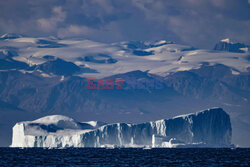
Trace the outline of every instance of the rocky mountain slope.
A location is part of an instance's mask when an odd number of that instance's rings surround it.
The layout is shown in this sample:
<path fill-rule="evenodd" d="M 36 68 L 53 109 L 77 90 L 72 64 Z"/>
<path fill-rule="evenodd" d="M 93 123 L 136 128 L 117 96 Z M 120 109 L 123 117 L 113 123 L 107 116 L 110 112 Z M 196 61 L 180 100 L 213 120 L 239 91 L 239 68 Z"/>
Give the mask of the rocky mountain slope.
<path fill-rule="evenodd" d="M 5 146 L 10 145 L 11 133 L 11 127 L 17 122 L 29 119 L 35 119 L 48 115 L 55 114 L 64 115 L 86 121 L 95 120 L 114 122 L 130 122 L 137 123 L 165 118 L 170 118 L 174 116 L 217 106 L 224 108 L 230 115 L 233 129 L 232 142 L 243 146 L 249 146 L 250 118 L 249 110 L 250 106 L 249 54 L 198 49 L 165 41 L 145 42 L 124 42 L 109 44 L 104 44 L 86 40 L 65 40 L 53 38 L 31 38 L 8 34 L 0 38 L 0 134 L 0 142 Z M 124 80 L 123 89 L 87 89 L 87 77 L 95 77 L 102 80 L 120 78 Z"/>

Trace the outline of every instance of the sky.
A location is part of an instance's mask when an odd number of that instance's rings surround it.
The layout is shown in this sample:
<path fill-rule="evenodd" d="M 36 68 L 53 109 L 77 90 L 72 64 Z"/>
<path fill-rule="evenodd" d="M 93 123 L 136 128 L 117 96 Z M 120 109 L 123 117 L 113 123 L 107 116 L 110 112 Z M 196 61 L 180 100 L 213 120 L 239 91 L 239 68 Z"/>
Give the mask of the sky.
<path fill-rule="evenodd" d="M 9 33 L 15 33 L 27 36 L 41 37 L 54 36 L 62 38 L 72 38 L 70 37 L 84 38 L 95 41 L 109 43 L 113 42 L 141 40 L 145 41 L 164 40 L 171 41 L 182 44 L 187 44 L 199 48 L 212 48 L 221 39 L 226 38 L 230 38 L 235 41 L 250 44 L 250 0 L 0 0 L 0 34 Z"/>

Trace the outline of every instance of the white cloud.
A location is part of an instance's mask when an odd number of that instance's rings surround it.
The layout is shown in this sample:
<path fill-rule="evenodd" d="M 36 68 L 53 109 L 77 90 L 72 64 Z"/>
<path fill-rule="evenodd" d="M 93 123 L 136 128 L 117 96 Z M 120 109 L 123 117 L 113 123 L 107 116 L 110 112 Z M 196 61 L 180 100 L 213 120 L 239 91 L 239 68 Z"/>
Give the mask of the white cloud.
<path fill-rule="evenodd" d="M 86 26 L 71 25 L 69 26 L 68 27 L 59 29 L 58 34 L 58 36 L 63 38 L 64 37 L 80 36 L 85 36 L 85 37 L 92 34 L 96 32 L 96 30 L 92 28 L 90 28 Z"/>
<path fill-rule="evenodd" d="M 52 31 L 56 29 L 58 24 L 59 23 L 64 21 L 66 17 L 66 12 L 62 11 L 62 7 L 58 6 L 56 7 L 54 7 L 52 13 L 54 14 L 49 18 L 41 18 L 37 20 L 38 24 L 39 27 L 40 25 L 40 29 L 44 30 L 42 31 L 46 31 L 48 32 Z"/>

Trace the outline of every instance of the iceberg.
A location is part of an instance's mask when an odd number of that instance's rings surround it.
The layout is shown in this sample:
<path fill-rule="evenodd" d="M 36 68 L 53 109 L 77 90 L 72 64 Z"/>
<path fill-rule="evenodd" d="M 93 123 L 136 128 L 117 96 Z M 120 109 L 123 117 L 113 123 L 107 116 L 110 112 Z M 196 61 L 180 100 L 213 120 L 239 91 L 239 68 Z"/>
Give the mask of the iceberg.
<path fill-rule="evenodd" d="M 47 116 L 33 121 L 17 122 L 13 128 L 13 134 L 11 147 L 47 147 L 51 148 L 80 147 L 160 147 L 231 147 L 231 142 L 232 130 L 229 116 L 222 108 L 213 108 L 208 110 L 200 111 L 195 113 L 179 116 L 169 119 L 165 119 L 154 121 L 137 124 L 125 123 L 116 123 L 110 124 L 96 121 L 84 122 L 78 122 L 71 118 L 60 115 Z"/>

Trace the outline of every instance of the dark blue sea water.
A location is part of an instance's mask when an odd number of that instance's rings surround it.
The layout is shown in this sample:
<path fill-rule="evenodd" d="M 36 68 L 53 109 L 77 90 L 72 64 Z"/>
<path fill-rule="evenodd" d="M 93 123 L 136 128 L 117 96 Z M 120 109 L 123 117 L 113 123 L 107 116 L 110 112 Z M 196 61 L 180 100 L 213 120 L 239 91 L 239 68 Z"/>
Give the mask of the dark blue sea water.
<path fill-rule="evenodd" d="M 239 148 L 235 149 L 194 148 L 180 149 L 157 149 L 123 148 L 110 149 L 100 148 L 79 148 L 57 149 L 28 148 L 27 149 L 9 148 L 0 148 L 0 166 L 109 166 L 107 167 L 114 166 L 250 166 L 250 149 Z"/>

